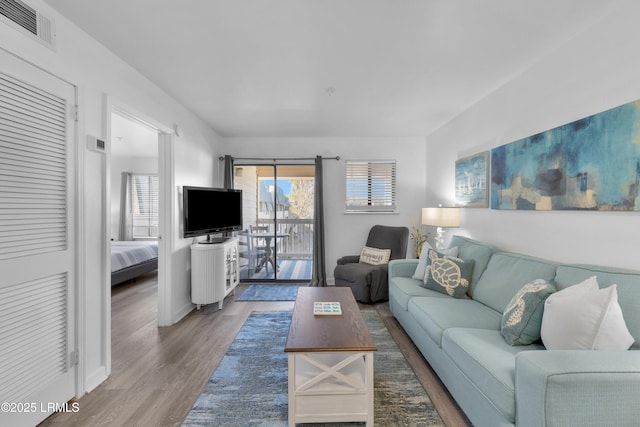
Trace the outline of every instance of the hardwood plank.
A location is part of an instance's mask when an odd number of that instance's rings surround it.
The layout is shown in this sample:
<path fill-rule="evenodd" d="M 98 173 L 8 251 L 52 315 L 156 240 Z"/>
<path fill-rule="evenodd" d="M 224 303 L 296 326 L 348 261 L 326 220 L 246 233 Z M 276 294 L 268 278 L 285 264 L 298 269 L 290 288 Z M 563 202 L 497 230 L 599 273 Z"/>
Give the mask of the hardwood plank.
<path fill-rule="evenodd" d="M 43 421 L 42 426 L 168 426 L 179 426 L 191 408 L 236 335 L 252 311 L 272 311 L 293 310 L 293 302 L 263 302 L 235 301 L 235 295 L 226 297 L 222 311 L 217 309 L 217 304 L 204 306 L 200 311 L 194 310 L 177 324 L 169 327 L 158 328 L 156 323 L 157 309 L 157 284 L 155 275 L 146 275 L 135 283 L 130 282 L 112 288 L 112 375 L 96 389 L 77 400 L 80 408 L 79 413 L 56 413 Z M 360 305 L 360 310 L 377 310 L 447 426 L 469 426 L 470 424 L 390 312 L 386 303 L 374 305 Z M 237 289 L 238 296 L 247 285 L 240 285 Z"/>
<path fill-rule="evenodd" d="M 448 426 L 471 426 L 470 422 L 455 402 L 447 390 L 418 349 L 413 343 L 402 327 L 393 316 L 387 303 L 377 305 L 377 310 L 388 330 L 427 393 L 443 421 Z"/>

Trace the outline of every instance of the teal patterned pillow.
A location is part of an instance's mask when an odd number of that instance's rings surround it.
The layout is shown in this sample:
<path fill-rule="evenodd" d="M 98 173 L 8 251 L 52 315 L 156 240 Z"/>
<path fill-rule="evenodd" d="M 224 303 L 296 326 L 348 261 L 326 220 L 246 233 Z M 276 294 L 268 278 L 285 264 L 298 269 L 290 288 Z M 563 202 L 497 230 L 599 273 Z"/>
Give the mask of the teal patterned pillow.
<path fill-rule="evenodd" d="M 412 277 L 413 279 L 422 280 L 424 279 L 425 271 L 427 266 L 428 254 L 428 249 L 433 249 L 428 242 L 425 242 L 422 247 L 422 249 L 419 257 L 419 261 L 413 276 Z M 454 257 L 458 257 L 458 247 L 452 247 L 452 248 L 441 250 L 441 254 Z"/>
<path fill-rule="evenodd" d="M 501 328 L 502 335 L 507 343 L 513 346 L 522 345 L 529 345 L 540 339 L 541 335 L 541 326 L 545 300 L 556 290 L 554 286 L 541 279 L 537 279 L 523 286 L 508 304 L 502 317 Z"/>
<path fill-rule="evenodd" d="M 447 256 L 429 248 L 426 268 L 423 282 L 425 288 L 444 293 L 456 298 L 467 298 L 466 293 L 469 288 L 474 264 L 473 260 L 466 261 L 459 258 Z"/>

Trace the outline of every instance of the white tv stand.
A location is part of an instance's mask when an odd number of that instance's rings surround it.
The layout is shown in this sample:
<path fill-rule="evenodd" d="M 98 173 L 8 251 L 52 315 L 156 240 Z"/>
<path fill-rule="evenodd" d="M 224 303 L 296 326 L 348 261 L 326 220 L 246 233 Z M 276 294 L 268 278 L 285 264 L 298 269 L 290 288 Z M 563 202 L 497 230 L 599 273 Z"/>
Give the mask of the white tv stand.
<path fill-rule="evenodd" d="M 202 305 L 218 302 L 219 309 L 222 309 L 224 299 L 229 293 L 233 292 L 239 281 L 238 252 L 238 238 L 232 237 L 221 243 L 199 243 L 191 245 L 191 297 L 192 303 L 196 304 L 198 311 Z"/>

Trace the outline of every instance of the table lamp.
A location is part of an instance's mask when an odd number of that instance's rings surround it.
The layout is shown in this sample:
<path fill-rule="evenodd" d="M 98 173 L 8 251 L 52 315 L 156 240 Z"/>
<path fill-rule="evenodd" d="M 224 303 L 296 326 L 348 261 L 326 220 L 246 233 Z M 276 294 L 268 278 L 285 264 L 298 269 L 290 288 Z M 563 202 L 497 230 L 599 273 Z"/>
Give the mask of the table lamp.
<path fill-rule="evenodd" d="M 460 224 L 459 219 L 459 208 L 453 207 L 438 207 L 422 208 L 422 224 L 437 227 L 437 234 L 435 238 L 436 245 L 436 249 L 440 250 L 444 249 L 444 232 L 443 228 L 448 227 L 459 227 Z"/>

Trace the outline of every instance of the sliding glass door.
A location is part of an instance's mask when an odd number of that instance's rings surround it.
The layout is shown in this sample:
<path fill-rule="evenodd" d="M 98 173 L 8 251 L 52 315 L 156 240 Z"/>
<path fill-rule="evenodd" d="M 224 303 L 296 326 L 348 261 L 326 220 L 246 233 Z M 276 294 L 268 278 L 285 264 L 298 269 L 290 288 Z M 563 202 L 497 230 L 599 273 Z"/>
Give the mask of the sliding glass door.
<path fill-rule="evenodd" d="M 234 166 L 234 188 L 243 190 L 244 230 L 240 233 L 241 273 L 241 280 L 247 282 L 307 282 L 311 279 L 312 267 L 314 188 L 314 165 L 277 164 L 259 165 L 244 164 Z"/>

